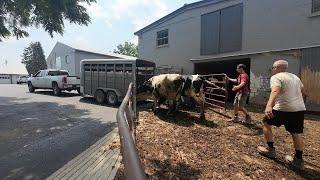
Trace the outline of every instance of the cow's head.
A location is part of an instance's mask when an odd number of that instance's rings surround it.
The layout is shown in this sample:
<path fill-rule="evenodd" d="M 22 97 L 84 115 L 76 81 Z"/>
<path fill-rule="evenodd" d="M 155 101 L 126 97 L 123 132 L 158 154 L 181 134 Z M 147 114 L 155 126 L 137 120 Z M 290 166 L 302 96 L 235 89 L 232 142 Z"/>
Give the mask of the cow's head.
<path fill-rule="evenodd" d="M 152 97 L 152 93 L 154 89 L 154 88 L 152 84 L 152 78 L 146 81 L 141 85 L 137 87 L 136 95 L 137 99 L 137 101 L 143 101 L 148 99 Z"/>
<path fill-rule="evenodd" d="M 205 78 L 201 76 L 197 75 L 192 75 L 192 88 L 195 94 L 199 94 L 200 92 L 203 88 L 204 82 L 205 82 Z"/>

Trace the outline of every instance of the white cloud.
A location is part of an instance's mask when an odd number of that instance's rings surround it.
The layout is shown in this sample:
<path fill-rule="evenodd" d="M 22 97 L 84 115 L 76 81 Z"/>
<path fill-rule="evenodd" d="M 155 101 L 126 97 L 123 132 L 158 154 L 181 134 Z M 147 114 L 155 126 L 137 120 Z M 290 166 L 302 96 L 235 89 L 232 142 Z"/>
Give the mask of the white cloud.
<path fill-rule="evenodd" d="M 131 1 L 123 0 L 115 0 L 107 2 L 100 0 L 96 3 L 94 3 L 89 6 L 84 4 L 85 7 L 87 7 L 89 14 L 95 19 L 102 19 L 105 23 L 107 27 L 112 28 L 114 23 L 120 19 L 125 19 L 127 18 L 134 27 L 136 31 L 137 30 L 147 25 L 160 18 L 168 13 L 168 7 L 163 1 L 159 0 L 129 0 Z"/>

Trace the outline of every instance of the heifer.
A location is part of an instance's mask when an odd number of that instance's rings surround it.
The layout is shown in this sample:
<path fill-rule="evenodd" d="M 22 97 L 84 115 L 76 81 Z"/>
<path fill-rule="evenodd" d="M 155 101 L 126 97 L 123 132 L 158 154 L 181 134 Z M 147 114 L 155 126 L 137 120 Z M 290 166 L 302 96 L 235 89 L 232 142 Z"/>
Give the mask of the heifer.
<path fill-rule="evenodd" d="M 204 85 L 205 83 L 210 85 L 214 87 L 214 89 L 218 89 L 224 91 L 226 90 L 218 86 L 213 82 L 211 82 L 207 80 L 202 76 L 198 75 L 185 75 L 184 77 L 183 75 L 184 81 L 184 86 L 182 92 L 182 100 L 183 102 L 183 97 L 188 97 L 194 100 L 200 107 L 200 120 L 205 120 L 205 98 Z"/>
<path fill-rule="evenodd" d="M 169 103 L 169 109 L 168 114 L 169 114 L 174 110 L 176 109 L 176 104 L 178 100 L 180 100 L 184 83 L 184 79 L 181 75 L 177 74 L 161 74 L 163 75 L 154 76 L 137 88 L 137 101 L 140 101 L 145 100 L 149 98 L 152 98 L 154 102 L 153 110 L 155 114 L 157 110 L 157 109 L 161 103 L 165 102 L 167 99 Z"/>

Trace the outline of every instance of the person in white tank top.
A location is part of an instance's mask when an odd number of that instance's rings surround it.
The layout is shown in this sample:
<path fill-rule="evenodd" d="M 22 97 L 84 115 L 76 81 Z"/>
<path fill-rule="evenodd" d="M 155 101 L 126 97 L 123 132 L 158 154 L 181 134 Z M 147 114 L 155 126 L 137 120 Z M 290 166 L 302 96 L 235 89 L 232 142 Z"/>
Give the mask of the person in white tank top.
<path fill-rule="evenodd" d="M 302 158 L 304 144 L 302 139 L 301 134 L 303 134 L 304 124 L 304 114 L 306 110 L 303 96 L 307 96 L 303 85 L 300 79 L 295 75 L 291 73 L 287 72 L 288 66 L 288 62 L 284 60 L 278 60 L 273 64 L 272 71 L 274 75 L 271 77 L 270 82 L 271 91 L 269 99 L 265 109 L 265 117 L 263 120 L 263 131 L 268 147 L 260 146 L 258 148 L 258 152 L 261 154 L 270 158 L 275 158 L 276 156 L 272 131 L 270 126 L 275 126 L 279 127 L 284 125 L 286 130 L 291 134 L 293 141 L 294 147 L 296 152 L 294 157 L 290 156 L 286 156 L 287 162 L 294 166 L 301 168 L 304 162 Z"/>

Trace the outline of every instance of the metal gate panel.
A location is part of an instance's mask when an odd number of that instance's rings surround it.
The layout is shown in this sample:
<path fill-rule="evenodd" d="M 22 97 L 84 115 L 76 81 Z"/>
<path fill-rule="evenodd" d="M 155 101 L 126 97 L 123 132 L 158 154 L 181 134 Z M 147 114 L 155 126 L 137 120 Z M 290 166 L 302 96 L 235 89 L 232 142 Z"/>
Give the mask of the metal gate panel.
<path fill-rule="evenodd" d="M 224 116 L 227 116 L 225 112 L 226 112 L 226 104 L 228 97 L 228 90 L 227 92 L 228 83 L 226 74 L 211 74 L 209 75 L 200 75 L 203 77 L 207 80 L 205 83 L 204 87 L 205 101 L 207 108 L 215 112 Z"/>

